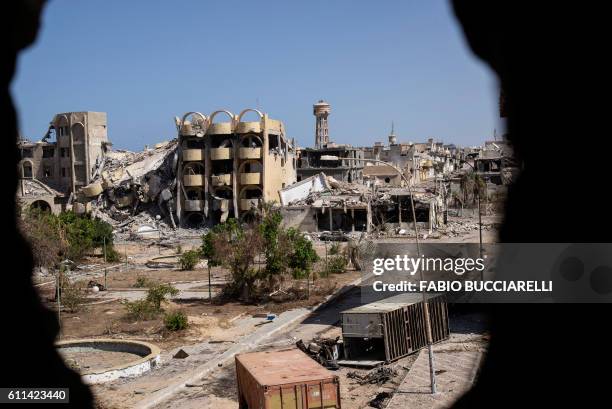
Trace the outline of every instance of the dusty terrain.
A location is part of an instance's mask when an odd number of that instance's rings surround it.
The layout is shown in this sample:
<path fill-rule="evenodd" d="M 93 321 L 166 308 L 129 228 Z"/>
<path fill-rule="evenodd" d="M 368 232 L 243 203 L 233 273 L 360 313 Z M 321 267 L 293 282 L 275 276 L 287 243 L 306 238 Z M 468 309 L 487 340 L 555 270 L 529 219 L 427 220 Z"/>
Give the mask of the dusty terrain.
<path fill-rule="evenodd" d="M 74 273 L 74 281 L 84 286 L 91 280 L 107 285 L 108 290 L 97 293 L 88 292 L 87 304 L 75 312 L 61 311 L 61 339 L 105 337 L 148 341 L 160 347 L 162 352 L 162 365 L 149 373 L 135 379 L 124 379 L 92 387 L 102 408 L 130 408 L 146 401 L 170 385 L 184 382 L 200 371 L 203 366 L 217 361 L 221 364 L 202 378 L 192 382 L 168 399 L 155 406 L 161 408 L 237 408 L 234 362 L 224 356 L 239 347 L 241 351 L 293 347 L 298 339 L 308 342 L 318 336 L 335 337 L 340 335 L 339 312 L 360 303 L 359 290 L 354 289 L 340 296 L 330 304 L 312 313 L 312 308 L 322 302 L 331 294 L 347 287 L 361 276 L 360 272 L 351 270 L 310 283 L 310 298 L 277 302 L 269 301 L 259 305 L 233 301 L 220 301 L 216 297 L 211 304 L 208 298 L 208 268 L 199 267 L 192 271 L 182 271 L 175 268 L 147 268 L 146 262 L 156 257 L 176 255 L 176 246 L 160 246 L 155 242 L 119 242 L 116 247 L 124 257 L 122 261 L 105 265 L 100 255 L 92 257 Z M 139 278 L 144 278 L 149 282 L 172 283 L 182 291 L 162 306 L 166 312 L 181 310 L 188 316 L 189 328 L 175 333 L 165 329 L 161 315 L 152 320 L 134 321 L 128 318 L 124 301 L 146 297 L 146 288 L 136 288 Z M 336 372 L 340 377 L 343 408 L 354 409 L 368 407 L 368 403 L 381 392 L 393 392 L 405 377 L 416 357 L 415 353 L 391 364 L 396 374 L 385 384 L 361 384 L 347 375 L 351 372 L 366 373 L 366 369 L 342 368 Z M 479 324 L 475 328 L 469 327 L 482 316 L 459 313 L 450 318 L 454 332 L 449 340 L 437 348 L 486 348 L 486 328 Z M 467 212 L 464 217 L 449 217 L 451 229 L 422 238 L 421 242 L 450 243 L 478 243 L 477 219 Z M 54 289 L 52 277 L 38 277 L 40 295 L 50 309 L 57 310 L 53 301 Z M 497 242 L 498 216 L 483 216 L 483 243 Z M 216 295 L 227 278 L 228 270 L 214 266 L 211 270 L 212 294 Z M 289 279 L 282 283 L 282 289 L 299 288 L 302 294 L 306 294 L 306 281 Z M 332 244 L 314 240 L 315 248 L 323 261 Z M 187 238 L 179 245 L 184 251 L 199 246 L 199 238 Z M 414 238 L 398 235 L 379 239 L 388 242 L 412 242 Z M 264 317 L 268 313 L 277 314 L 279 323 L 267 323 Z M 180 348 L 190 355 L 184 359 L 172 358 Z M 113 267 L 108 269 L 104 282 L 104 268 Z M 291 325 L 282 325 L 283 319 Z M 304 317 L 293 322 L 294 317 Z M 347 244 L 341 243 L 341 251 Z"/>

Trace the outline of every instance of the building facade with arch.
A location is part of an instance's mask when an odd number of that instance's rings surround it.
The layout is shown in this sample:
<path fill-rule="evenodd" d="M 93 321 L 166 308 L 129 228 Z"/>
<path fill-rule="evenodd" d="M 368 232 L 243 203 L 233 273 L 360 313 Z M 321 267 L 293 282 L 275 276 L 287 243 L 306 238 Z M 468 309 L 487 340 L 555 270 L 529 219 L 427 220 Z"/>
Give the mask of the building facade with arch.
<path fill-rule="evenodd" d="M 176 215 L 182 225 L 214 224 L 226 221 L 229 217 L 244 218 L 265 203 L 280 203 L 279 190 L 296 182 L 296 156 L 294 142 L 287 138 L 284 124 L 255 109 L 248 108 L 236 114 L 226 110 L 219 110 L 207 115 L 197 112 L 189 112 L 176 120 L 179 143 L 179 162 L 177 178 L 177 204 Z"/>
<path fill-rule="evenodd" d="M 53 205 L 51 210 L 56 210 L 60 202 L 90 183 L 95 177 L 103 162 L 110 145 L 107 128 L 107 114 L 103 112 L 82 111 L 56 114 L 53 118 L 45 135 L 38 141 L 34 142 L 23 139 L 19 141 L 18 146 L 20 157 L 18 173 L 21 179 L 25 181 L 36 181 L 31 183 L 22 183 L 16 195 L 24 202 L 29 202 L 28 192 L 33 190 L 34 186 L 44 186 L 49 189 L 42 188 L 46 195 L 58 195 L 54 201 L 46 200 Z M 23 187 L 29 185 L 30 189 Z"/>

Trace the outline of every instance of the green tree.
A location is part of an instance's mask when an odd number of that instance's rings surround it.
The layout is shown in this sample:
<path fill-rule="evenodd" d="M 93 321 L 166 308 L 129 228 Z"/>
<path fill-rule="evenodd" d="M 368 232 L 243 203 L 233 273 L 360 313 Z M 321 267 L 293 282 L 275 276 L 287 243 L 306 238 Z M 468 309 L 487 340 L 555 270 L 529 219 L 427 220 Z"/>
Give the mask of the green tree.
<path fill-rule="evenodd" d="M 259 226 L 259 228 L 263 242 L 263 248 L 266 261 L 266 265 L 265 272 L 267 276 L 280 274 L 285 272 L 288 262 L 285 252 L 283 251 L 284 247 L 279 241 L 279 238 L 283 233 L 281 228 L 282 216 L 278 210 L 268 209 L 264 215 Z"/>
<path fill-rule="evenodd" d="M 293 271 L 293 278 L 303 278 L 309 276 L 315 262 L 319 260 L 319 257 L 314 249 L 311 241 L 307 239 L 305 235 L 293 228 L 288 228 L 286 234 L 289 243 L 291 243 L 291 253 L 288 258 L 289 260 L 289 266 Z"/>

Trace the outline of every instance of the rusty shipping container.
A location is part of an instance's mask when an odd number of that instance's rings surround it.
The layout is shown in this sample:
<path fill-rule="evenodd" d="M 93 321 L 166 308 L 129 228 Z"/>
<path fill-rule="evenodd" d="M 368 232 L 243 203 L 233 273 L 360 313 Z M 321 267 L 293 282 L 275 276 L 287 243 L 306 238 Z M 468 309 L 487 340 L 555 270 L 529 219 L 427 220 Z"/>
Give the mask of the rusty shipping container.
<path fill-rule="evenodd" d="M 330 409 L 341 408 L 339 382 L 339 378 L 298 349 L 287 349 L 278 351 L 270 351 L 239 354 L 235 356 L 239 404 L 239 409 Z"/>
<path fill-rule="evenodd" d="M 423 296 L 419 293 L 405 293 L 379 301 L 356 307 L 342 312 L 342 329 L 345 357 L 346 361 L 354 361 L 389 362 L 413 353 L 427 345 L 427 336 L 423 306 Z M 433 343 L 439 342 L 449 338 L 449 325 L 447 304 L 443 294 L 425 294 L 429 309 Z"/>

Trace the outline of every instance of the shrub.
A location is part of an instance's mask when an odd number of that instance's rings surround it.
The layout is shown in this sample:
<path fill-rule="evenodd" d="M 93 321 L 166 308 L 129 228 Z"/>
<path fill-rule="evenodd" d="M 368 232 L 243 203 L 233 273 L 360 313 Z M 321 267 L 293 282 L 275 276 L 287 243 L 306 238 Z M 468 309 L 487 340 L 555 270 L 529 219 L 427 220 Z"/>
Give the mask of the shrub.
<path fill-rule="evenodd" d="M 138 277 L 135 287 L 141 286 L 143 287 L 148 286 L 149 288 L 145 299 L 131 302 L 125 302 L 124 304 L 128 312 L 128 317 L 137 320 L 148 320 L 156 317 L 162 311 L 161 304 L 164 302 L 167 295 L 174 295 L 178 294 L 179 290 L 168 284 L 154 284 L 143 277 Z"/>
<path fill-rule="evenodd" d="M 141 276 L 138 276 L 134 285 L 132 286 L 135 288 L 144 288 L 149 286 L 150 284 L 149 280 L 145 277 Z"/>
<path fill-rule="evenodd" d="M 107 243 L 106 254 L 106 261 L 109 262 L 117 262 L 119 261 L 121 257 L 119 253 L 114 247 L 111 243 L 110 247 Z"/>
<path fill-rule="evenodd" d="M 190 250 L 183 253 L 179 259 L 179 263 L 181 270 L 193 270 L 196 265 L 199 261 L 200 257 L 200 252 L 196 250 Z"/>
<path fill-rule="evenodd" d="M 30 244 L 35 265 L 50 268 L 58 264 L 63 258 L 68 247 L 68 243 L 56 217 L 50 213 L 41 211 L 36 209 L 32 209 L 24 213 L 19 223 L 21 231 Z"/>
<path fill-rule="evenodd" d="M 283 273 L 286 269 L 288 260 L 286 252 L 283 251 L 282 246 L 285 242 L 279 239 L 282 235 L 282 229 L 280 225 L 282 221 L 282 216 L 278 210 L 272 210 L 269 205 L 268 208 L 259 226 L 259 230 L 263 241 L 263 249 L 266 261 L 266 275 L 273 275 Z"/>
<path fill-rule="evenodd" d="M 331 255 L 338 255 L 340 252 L 340 244 L 336 242 L 334 242 L 330 247 L 328 254 Z"/>
<path fill-rule="evenodd" d="M 237 223 L 235 219 L 229 219 L 227 222 L 218 224 L 202 236 L 201 258 L 207 259 L 210 266 L 217 266 L 222 264 L 222 260 L 216 256 L 215 241 L 221 236 L 230 236 L 228 239 L 236 233 L 240 227 Z"/>
<path fill-rule="evenodd" d="M 76 284 L 71 282 L 63 271 L 59 271 L 59 278 L 60 287 L 59 292 L 61 305 L 70 313 L 78 312 L 81 306 L 85 301 L 85 291 Z M 57 295 L 57 287 L 56 289 L 56 297 Z"/>
<path fill-rule="evenodd" d="M 181 244 L 177 245 L 176 250 L 176 254 L 180 254 L 179 255 L 183 253 L 183 250 L 181 245 L 179 245 Z"/>
<path fill-rule="evenodd" d="M 158 284 L 150 286 L 147 294 L 146 301 L 150 302 L 156 311 L 161 311 L 161 303 L 164 302 L 167 295 L 173 296 L 178 294 L 179 290 L 169 284 Z"/>
<path fill-rule="evenodd" d="M 231 297 L 240 296 L 244 296 L 249 299 L 251 290 L 254 286 L 256 280 L 260 277 L 259 272 L 253 268 L 255 257 L 261 253 L 263 249 L 263 242 L 259 230 L 255 228 L 251 228 L 245 229 L 237 223 L 234 219 L 230 219 L 223 228 L 222 232 L 216 233 L 213 243 L 215 258 L 231 271 L 232 279 L 229 285 L 224 289 L 224 293 Z"/>
<path fill-rule="evenodd" d="M 154 307 L 148 300 L 144 299 L 142 300 L 138 300 L 131 302 L 125 302 L 124 304 L 126 308 L 128 313 L 128 317 L 135 320 L 149 320 L 155 318 L 159 312 Z"/>
<path fill-rule="evenodd" d="M 164 324 L 167 329 L 171 331 L 185 330 L 188 326 L 188 319 L 184 312 L 180 311 L 175 311 L 177 312 L 172 312 L 165 315 L 164 320 Z"/>
<path fill-rule="evenodd" d="M 311 271 L 313 265 L 319 258 L 312 245 L 312 242 L 307 239 L 305 235 L 293 228 L 289 228 L 286 233 L 288 241 L 291 245 L 291 252 L 288 256 L 289 262 L 289 266 L 293 269 L 293 278 L 301 278 L 308 277 Z"/>
<path fill-rule="evenodd" d="M 322 275 L 327 276 L 331 274 L 338 274 L 346 272 L 346 267 L 348 263 L 346 257 L 339 255 L 328 258 L 327 265 L 325 270 Z"/>
<path fill-rule="evenodd" d="M 99 219 L 93 218 L 87 215 L 81 216 L 71 212 L 65 212 L 57 216 L 47 212 L 32 210 L 24 212 L 21 222 L 22 231 L 30 242 L 36 263 L 41 266 L 50 267 L 55 265 L 61 260 L 67 258 L 74 261 L 78 261 L 85 255 L 95 248 L 102 248 L 106 242 L 107 261 L 116 261 L 120 258 L 113 246 L 113 234 L 111 225 Z"/>

